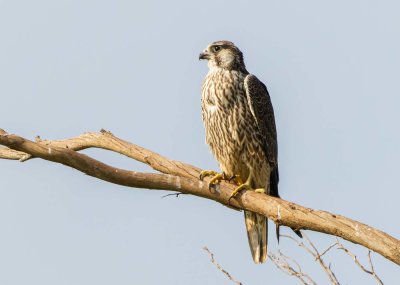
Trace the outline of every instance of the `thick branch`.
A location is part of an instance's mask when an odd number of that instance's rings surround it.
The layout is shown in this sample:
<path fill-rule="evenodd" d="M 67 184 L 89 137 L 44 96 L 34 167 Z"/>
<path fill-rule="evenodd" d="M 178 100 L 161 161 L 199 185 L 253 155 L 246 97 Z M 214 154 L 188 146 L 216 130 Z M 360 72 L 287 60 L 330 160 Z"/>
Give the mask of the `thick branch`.
<path fill-rule="evenodd" d="M 99 148 L 112 151 L 121 154 L 138 161 L 147 164 L 157 171 L 164 173 L 191 178 L 197 178 L 200 169 L 185 163 L 168 159 L 156 153 L 134 144 L 128 142 L 118 138 L 108 131 L 102 130 L 98 133 L 86 133 L 74 138 L 62 140 L 42 140 L 38 137 L 36 137 L 36 142 L 49 147 L 59 147 L 77 151 L 83 150 L 89 148 Z M 12 149 L 0 148 L 0 158 L 9 159 L 20 160 L 24 161 L 31 158 L 27 153 L 16 151 Z M 2 134 L 5 134 L 4 129 Z"/>
<path fill-rule="evenodd" d="M 276 223 L 298 229 L 306 229 L 333 235 L 364 246 L 369 249 L 378 253 L 400 266 L 400 241 L 390 235 L 361 223 L 342 216 L 323 211 L 314 210 L 283 200 L 251 191 L 247 191 L 239 195 L 228 204 L 229 197 L 234 189 L 233 185 L 224 182 L 220 184 L 218 191 L 209 191 L 207 183 L 198 180 L 199 169 L 193 166 L 181 162 L 170 160 L 158 154 L 117 138 L 108 132 L 84 134 L 76 138 L 60 141 L 43 141 L 33 142 L 15 135 L 8 134 L 0 129 L 0 144 L 10 149 L 0 148 L 0 158 L 17 159 L 24 159 L 26 154 L 69 166 L 94 177 L 120 185 L 142 188 L 171 190 L 194 195 L 217 201 L 227 206 L 232 206 L 262 214 Z M 117 152 L 147 164 L 164 174 L 142 173 L 115 168 L 107 165 L 86 155 L 75 152 L 90 147 L 101 148 Z"/>

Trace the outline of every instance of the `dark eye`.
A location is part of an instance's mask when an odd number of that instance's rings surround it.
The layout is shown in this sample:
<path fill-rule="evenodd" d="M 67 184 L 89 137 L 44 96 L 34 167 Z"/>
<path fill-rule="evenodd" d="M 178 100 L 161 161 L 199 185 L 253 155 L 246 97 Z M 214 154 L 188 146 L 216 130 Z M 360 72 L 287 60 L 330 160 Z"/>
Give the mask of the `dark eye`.
<path fill-rule="evenodd" d="M 213 46 L 212 48 L 213 52 L 217 52 L 222 48 L 219 46 Z"/>

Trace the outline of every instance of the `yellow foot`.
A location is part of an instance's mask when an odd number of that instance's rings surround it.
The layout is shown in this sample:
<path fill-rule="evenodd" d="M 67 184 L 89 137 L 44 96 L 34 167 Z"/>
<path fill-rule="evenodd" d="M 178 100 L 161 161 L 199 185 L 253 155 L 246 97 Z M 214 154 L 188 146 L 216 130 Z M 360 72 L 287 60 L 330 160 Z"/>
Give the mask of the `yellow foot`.
<path fill-rule="evenodd" d="M 220 182 L 220 181 L 225 179 L 225 175 L 222 173 L 218 173 L 220 174 L 217 174 L 213 177 L 210 179 L 209 184 L 216 184 Z"/>
<path fill-rule="evenodd" d="M 237 194 L 238 193 L 243 190 L 253 190 L 258 193 L 266 193 L 266 189 L 262 188 L 253 189 L 252 184 L 253 186 L 253 173 L 251 169 L 248 177 L 245 183 L 241 183 L 242 181 L 240 176 L 238 175 L 233 176 L 230 180 L 230 181 L 234 179 L 235 178 L 239 186 L 233 191 L 228 200 L 228 205 L 230 204 L 230 200 L 236 196 Z"/>
<path fill-rule="evenodd" d="M 266 192 L 264 188 L 260 188 L 253 190 L 258 193 L 262 193 L 265 194 Z"/>
<path fill-rule="evenodd" d="M 203 180 L 205 177 L 210 176 L 214 176 L 220 173 L 218 173 L 218 172 L 210 170 L 205 170 L 201 171 L 199 176 L 200 180 Z"/>
<path fill-rule="evenodd" d="M 228 204 L 230 204 L 230 200 L 236 196 L 240 191 L 245 190 L 251 190 L 252 188 L 250 181 L 246 181 L 246 182 L 242 184 L 235 189 L 230 196 L 228 200 Z"/>
<path fill-rule="evenodd" d="M 205 177 L 210 176 L 214 176 L 210 179 L 209 184 L 209 189 L 210 189 L 220 182 L 222 180 L 226 180 L 226 177 L 224 173 L 220 173 L 210 170 L 202 170 L 200 174 L 200 180 L 203 180 Z"/>
<path fill-rule="evenodd" d="M 230 204 L 230 200 L 236 196 L 240 191 L 245 190 L 253 190 L 258 193 L 262 193 L 265 194 L 266 192 L 264 188 L 261 188 L 253 189 L 251 184 L 251 179 L 246 179 L 248 180 L 244 183 L 243 183 L 240 185 L 233 191 L 228 200 L 228 204 Z M 239 178 L 240 180 L 240 177 Z"/>

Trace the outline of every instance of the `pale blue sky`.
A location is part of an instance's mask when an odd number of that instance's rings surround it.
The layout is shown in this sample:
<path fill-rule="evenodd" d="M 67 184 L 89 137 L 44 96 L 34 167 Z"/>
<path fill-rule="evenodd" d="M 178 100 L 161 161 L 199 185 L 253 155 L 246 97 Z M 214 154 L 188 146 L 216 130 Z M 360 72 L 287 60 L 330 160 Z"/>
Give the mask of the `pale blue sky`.
<path fill-rule="evenodd" d="M 274 105 L 278 129 L 281 196 L 295 203 L 348 216 L 400 237 L 398 220 L 400 143 L 399 120 L 400 27 L 399 4 L 395 1 L 202 1 L 197 2 L 181 1 L 34 1 L 2 0 L 0 4 L 0 128 L 33 139 L 37 134 L 47 139 L 59 139 L 105 128 L 122 138 L 154 150 L 171 158 L 185 161 L 206 169 L 218 168 L 205 143 L 200 110 L 200 87 L 207 70 L 206 63 L 197 61 L 199 52 L 210 42 L 223 39 L 234 41 L 244 53 L 248 70 L 258 76 L 268 87 Z M 86 284 L 233 284 L 210 263 L 201 247 L 207 245 L 222 265 L 244 284 L 298 284 L 297 280 L 278 271 L 271 262 L 258 266 L 253 264 L 248 247 L 242 214 L 197 197 L 161 198 L 166 192 L 131 189 L 106 183 L 84 175 L 73 169 L 39 160 L 33 160 L 22 164 L 15 161 L 0 161 L 0 284 Z M 343 284 L 376 284 L 371 277 L 361 272 L 343 252 L 335 251 L 326 256 Z M 322 285 L 328 281 L 312 259 L 286 239 L 278 245 L 272 233 L 269 242 L 271 252 L 279 249 L 299 260 L 306 271 Z M 373 253 L 376 270 L 387 284 L 397 284 L 400 274 L 399 267 Z M 85 152 L 114 166 L 137 170 L 148 169 L 119 155 L 96 150 Z M 315 243 L 322 249 L 334 241 L 334 237 L 309 233 Z M 365 263 L 367 250 L 348 244 Z"/>

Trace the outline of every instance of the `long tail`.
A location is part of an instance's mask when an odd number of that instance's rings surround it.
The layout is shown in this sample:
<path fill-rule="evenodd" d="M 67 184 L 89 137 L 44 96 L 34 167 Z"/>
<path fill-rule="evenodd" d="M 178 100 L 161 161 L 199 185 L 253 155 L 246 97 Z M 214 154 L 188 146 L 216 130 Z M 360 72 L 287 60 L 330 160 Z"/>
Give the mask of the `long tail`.
<path fill-rule="evenodd" d="M 244 211 L 245 221 L 247 232 L 249 244 L 251 252 L 253 259 L 256 264 L 263 263 L 267 260 L 267 245 L 268 225 L 267 220 L 264 216 L 253 213 L 254 212 Z"/>

